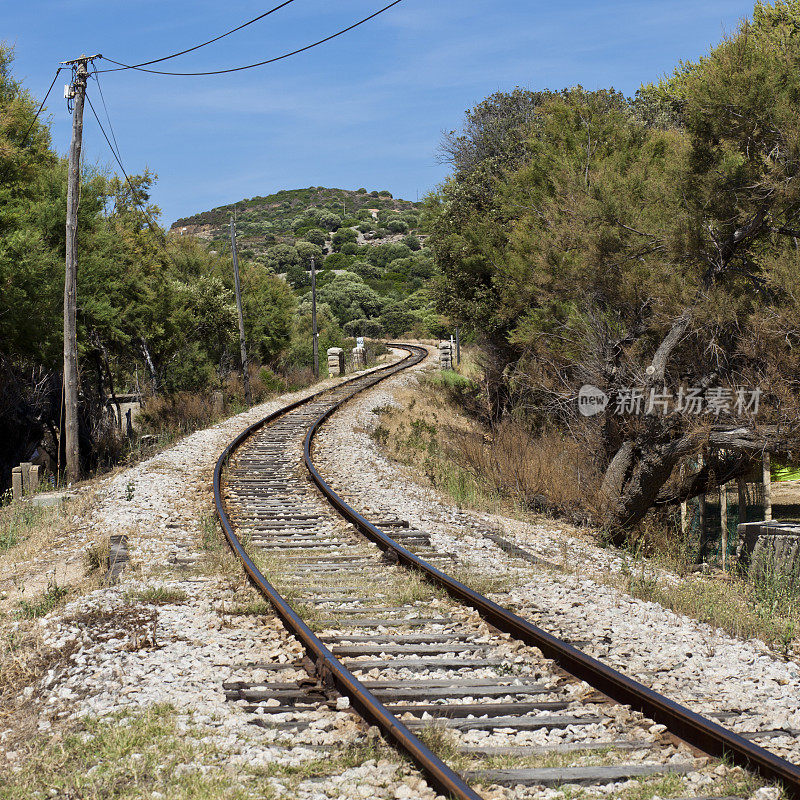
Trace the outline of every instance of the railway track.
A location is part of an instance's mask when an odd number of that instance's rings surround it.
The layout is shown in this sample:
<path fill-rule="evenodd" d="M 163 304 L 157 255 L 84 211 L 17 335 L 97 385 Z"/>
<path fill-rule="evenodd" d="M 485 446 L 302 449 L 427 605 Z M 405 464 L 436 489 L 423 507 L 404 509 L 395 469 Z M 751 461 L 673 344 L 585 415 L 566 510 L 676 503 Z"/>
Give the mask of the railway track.
<path fill-rule="evenodd" d="M 800 798 L 800 768 L 662 696 L 531 624 L 469 588 L 455 556 L 432 549 L 428 535 L 397 519 L 368 521 L 336 495 L 313 464 L 313 437 L 320 425 L 352 396 L 425 358 L 423 348 L 397 345 L 409 353 L 401 362 L 374 370 L 270 415 L 238 436 L 221 455 L 214 473 L 215 503 L 225 534 L 248 574 L 305 649 L 309 680 L 298 683 L 229 683 L 228 699 L 245 701 L 256 725 L 275 726 L 322 702 L 345 696 L 358 713 L 419 766 L 434 789 L 448 796 L 475 800 L 492 787 L 508 787 L 509 796 L 522 797 L 542 786 L 610 784 L 634 778 L 691 773 L 704 770 L 703 755 L 721 757 L 782 785 L 789 796 Z"/>

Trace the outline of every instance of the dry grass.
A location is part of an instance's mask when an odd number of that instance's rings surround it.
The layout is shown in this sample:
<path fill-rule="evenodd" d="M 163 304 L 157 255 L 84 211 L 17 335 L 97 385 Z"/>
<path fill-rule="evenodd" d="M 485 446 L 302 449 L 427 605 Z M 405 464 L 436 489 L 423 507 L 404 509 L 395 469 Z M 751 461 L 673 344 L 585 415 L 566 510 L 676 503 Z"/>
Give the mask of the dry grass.
<path fill-rule="evenodd" d="M 92 719 L 81 722 L 77 730 L 54 736 L 35 736 L 18 756 L 19 769 L 0 772 L 0 799 L 5 800 L 24 800 L 53 797 L 97 800 L 145 798 L 165 796 L 179 800 L 245 800 L 256 790 L 258 797 L 269 798 L 275 796 L 267 782 L 256 779 L 254 772 L 243 767 L 236 771 L 224 770 L 224 758 L 211 743 L 206 729 L 190 725 L 187 730 L 179 729 L 177 722 L 178 712 L 172 706 L 158 705 L 139 713 L 121 713 L 100 720 Z"/>
<path fill-rule="evenodd" d="M 750 580 L 735 576 L 706 577 L 702 576 L 690 576 L 677 581 L 666 577 L 655 567 L 641 561 L 625 566 L 620 574 L 606 573 L 605 582 L 639 599 L 657 603 L 676 612 L 716 627 L 737 638 L 744 639 L 759 638 L 775 650 L 782 658 L 800 657 L 800 597 L 797 592 L 782 589 L 782 582 L 774 577 L 766 580 Z"/>
<path fill-rule="evenodd" d="M 586 518 L 586 498 L 591 495 L 598 479 L 591 457 L 579 445 L 552 431 L 534 438 L 520 421 L 509 419 L 490 430 L 460 411 L 463 397 L 474 390 L 469 378 L 450 372 L 428 376 L 418 388 L 396 393 L 399 407 L 389 406 L 374 410 L 380 415 L 380 422 L 371 435 L 390 455 L 425 475 L 433 486 L 451 498 L 457 505 L 518 516 L 533 510 L 541 510 L 546 499 L 548 510 L 576 519 Z M 463 401 L 468 407 L 472 400 Z"/>

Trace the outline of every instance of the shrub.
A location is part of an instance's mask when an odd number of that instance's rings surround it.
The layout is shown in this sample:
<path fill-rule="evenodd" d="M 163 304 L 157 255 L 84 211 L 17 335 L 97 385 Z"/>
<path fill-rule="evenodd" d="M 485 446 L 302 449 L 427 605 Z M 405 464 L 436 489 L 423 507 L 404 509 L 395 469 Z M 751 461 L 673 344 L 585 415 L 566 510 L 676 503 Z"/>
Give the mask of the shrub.
<path fill-rule="evenodd" d="M 333 234 L 332 243 L 335 250 L 340 250 L 342 245 L 346 243 L 356 243 L 358 239 L 358 235 L 356 231 L 351 228 L 347 228 L 341 227 Z"/>
<path fill-rule="evenodd" d="M 299 261 L 297 250 L 293 246 L 285 244 L 278 244 L 271 247 L 267 250 L 267 256 L 270 262 L 274 264 L 278 270 L 282 271 L 286 269 L 289 265 L 298 263 Z"/>
<path fill-rule="evenodd" d="M 421 248 L 421 244 L 419 238 L 413 234 L 409 234 L 403 238 L 402 242 L 413 251 L 419 251 Z"/>
<path fill-rule="evenodd" d="M 338 269 L 348 269 L 353 260 L 353 257 L 342 253 L 334 253 L 327 256 L 324 261 L 324 268 L 329 270 Z"/>
<path fill-rule="evenodd" d="M 209 425 L 213 420 L 213 407 L 210 396 L 197 392 L 178 392 L 170 395 L 161 395 L 149 398 L 143 404 L 138 418 L 145 431 L 157 434 L 166 434 L 177 435 L 184 434 Z"/>
<path fill-rule="evenodd" d="M 361 318 L 347 322 L 343 327 L 345 334 L 351 337 L 363 336 L 370 338 L 379 338 L 383 336 L 383 329 L 379 321 L 372 319 Z"/>
<path fill-rule="evenodd" d="M 310 267 L 312 257 L 318 266 L 323 262 L 324 254 L 321 247 L 308 241 L 298 241 L 295 247 L 298 256 L 299 264 L 305 269 Z"/>
<path fill-rule="evenodd" d="M 345 242 L 340 248 L 340 252 L 346 255 L 355 255 L 359 253 L 359 248 L 357 244 L 353 242 Z"/>
<path fill-rule="evenodd" d="M 311 277 L 305 266 L 299 264 L 295 264 L 288 267 L 286 271 L 286 280 L 292 288 L 298 290 L 311 286 Z"/>
<path fill-rule="evenodd" d="M 406 222 L 400 219 L 392 219 L 387 222 L 386 226 L 388 230 L 392 233 L 408 233 L 408 226 Z"/>
<path fill-rule="evenodd" d="M 327 238 L 326 232 L 319 228 L 311 228 L 304 233 L 303 238 L 307 241 L 320 247 L 325 245 Z"/>
<path fill-rule="evenodd" d="M 398 336 L 406 332 L 414 322 L 415 318 L 401 303 L 396 303 L 386 307 L 380 316 L 380 322 L 384 330 L 388 336 Z"/>
<path fill-rule="evenodd" d="M 342 224 L 341 216 L 329 210 L 317 210 L 312 216 L 321 228 L 331 231 L 340 228 Z"/>
<path fill-rule="evenodd" d="M 380 269 L 368 262 L 361 260 L 359 260 L 352 263 L 348 268 L 364 279 L 374 279 L 380 277 Z"/>

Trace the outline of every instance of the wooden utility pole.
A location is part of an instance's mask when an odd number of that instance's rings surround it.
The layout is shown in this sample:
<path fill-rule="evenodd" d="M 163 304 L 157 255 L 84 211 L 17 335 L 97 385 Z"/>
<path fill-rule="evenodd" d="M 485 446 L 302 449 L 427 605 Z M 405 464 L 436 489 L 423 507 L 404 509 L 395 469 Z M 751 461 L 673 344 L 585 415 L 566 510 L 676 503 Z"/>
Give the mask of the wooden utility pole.
<path fill-rule="evenodd" d="M 316 308 L 316 274 L 315 261 L 312 255 L 311 262 L 312 305 L 312 328 L 313 350 L 314 376 L 317 381 L 319 378 L 319 357 L 318 338 Z"/>
<path fill-rule="evenodd" d="M 230 221 L 230 232 L 234 272 L 235 284 L 235 291 L 238 315 L 243 382 L 246 402 L 249 408 L 252 404 L 252 400 L 250 388 L 248 363 L 243 315 L 241 296 L 238 257 L 236 245 L 235 223 L 232 215 Z"/>
<path fill-rule="evenodd" d="M 87 63 L 95 57 L 83 57 L 64 63 L 73 68 L 73 80 L 68 93 L 74 101 L 72 137 L 69 154 L 67 198 L 63 336 L 64 361 L 63 368 L 63 384 L 65 419 L 64 428 L 65 438 L 66 478 L 68 482 L 76 482 L 80 476 L 78 409 L 78 360 L 76 323 L 77 309 L 77 250 L 76 246 L 77 220 L 80 197 L 80 166 L 81 160 L 84 104 L 88 75 Z"/>

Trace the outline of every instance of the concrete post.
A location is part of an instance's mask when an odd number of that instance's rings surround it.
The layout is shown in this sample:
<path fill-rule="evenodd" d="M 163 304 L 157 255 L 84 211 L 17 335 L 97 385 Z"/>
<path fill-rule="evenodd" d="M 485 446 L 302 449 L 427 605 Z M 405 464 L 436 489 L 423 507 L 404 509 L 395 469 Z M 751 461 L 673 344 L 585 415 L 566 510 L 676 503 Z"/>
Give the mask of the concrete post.
<path fill-rule="evenodd" d="M 327 350 L 328 369 L 328 373 L 330 377 L 343 375 L 345 371 L 344 360 L 344 352 L 342 348 L 336 347 L 332 347 Z"/>
<path fill-rule="evenodd" d="M 30 470 L 32 466 L 32 462 L 21 462 L 19 466 L 21 471 L 22 479 L 22 487 L 23 495 L 27 495 L 30 494 Z"/>
<path fill-rule="evenodd" d="M 40 465 L 32 465 L 30 469 L 30 493 L 34 494 L 38 491 L 40 480 Z"/>
<path fill-rule="evenodd" d="M 224 416 L 224 400 L 223 391 L 217 390 L 212 393 L 212 412 L 214 417 L 217 418 Z"/>
<path fill-rule="evenodd" d="M 352 356 L 353 368 L 356 370 L 363 369 L 366 364 L 366 356 L 365 349 L 358 346 L 352 349 Z"/>
<path fill-rule="evenodd" d="M 20 467 L 16 467 L 12 469 L 12 496 L 14 501 L 21 499 L 23 495 L 22 471 Z"/>
<path fill-rule="evenodd" d="M 451 342 L 447 341 L 442 341 L 439 346 L 440 354 L 440 370 L 452 370 L 453 366 L 452 347 Z"/>

